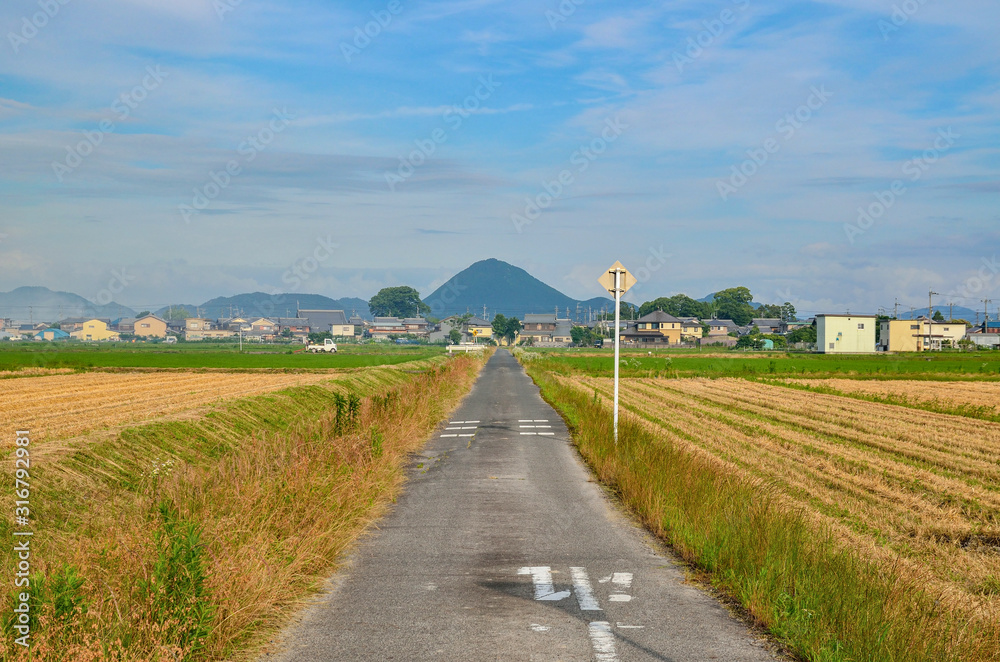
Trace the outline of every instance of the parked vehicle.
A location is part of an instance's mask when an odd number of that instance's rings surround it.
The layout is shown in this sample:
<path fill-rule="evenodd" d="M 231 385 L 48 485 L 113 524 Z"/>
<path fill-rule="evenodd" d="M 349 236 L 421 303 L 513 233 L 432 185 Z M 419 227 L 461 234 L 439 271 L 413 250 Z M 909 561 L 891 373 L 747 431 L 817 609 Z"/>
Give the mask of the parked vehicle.
<path fill-rule="evenodd" d="M 329 338 L 325 338 L 322 345 L 318 344 L 311 344 L 307 345 L 306 350 L 314 353 L 321 352 L 337 353 L 337 345 Z"/>

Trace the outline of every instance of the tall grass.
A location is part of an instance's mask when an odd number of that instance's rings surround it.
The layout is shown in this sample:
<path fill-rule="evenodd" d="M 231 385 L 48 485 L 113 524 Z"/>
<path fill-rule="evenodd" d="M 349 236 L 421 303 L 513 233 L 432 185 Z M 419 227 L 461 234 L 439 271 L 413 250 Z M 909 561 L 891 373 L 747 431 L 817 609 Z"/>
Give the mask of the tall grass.
<path fill-rule="evenodd" d="M 367 372 L 334 386 L 342 391 L 305 387 L 239 401 L 197 420 L 142 426 L 80 448 L 49 451 L 35 481 L 46 488 L 38 493 L 37 558 L 34 644 L 29 654 L 12 645 L 7 628 L 0 636 L 0 660 L 218 660 L 234 657 L 268 638 L 336 566 L 337 558 L 396 495 L 407 457 L 470 387 L 482 363 L 477 357 L 461 356 L 412 376 L 395 370 L 377 383 L 364 382 Z M 3 604 L 0 619 L 9 618 L 10 605 Z M 7 549 L 1 552 L 5 567 L 9 567 Z"/>
<path fill-rule="evenodd" d="M 651 531 L 671 545 L 685 560 L 709 573 L 714 583 L 741 602 L 749 613 L 805 659 L 818 661 L 969 662 L 1000 659 L 1000 626 L 972 615 L 947 608 L 908 571 L 883 565 L 846 549 L 833 535 L 802 514 L 783 505 L 768 485 L 731 469 L 709 457 L 694 455 L 651 431 L 626 414 L 619 423 L 619 445 L 614 444 L 609 408 L 596 394 L 592 397 L 559 381 L 537 364 L 530 364 L 529 372 L 541 389 L 543 396 L 563 413 L 571 427 L 577 446 L 603 483 L 611 487 Z"/>

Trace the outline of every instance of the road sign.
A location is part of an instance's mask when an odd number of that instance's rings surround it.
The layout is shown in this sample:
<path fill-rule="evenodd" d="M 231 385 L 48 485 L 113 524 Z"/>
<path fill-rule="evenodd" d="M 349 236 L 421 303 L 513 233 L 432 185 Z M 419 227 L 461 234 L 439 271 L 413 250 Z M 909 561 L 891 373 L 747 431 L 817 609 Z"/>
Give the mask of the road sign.
<path fill-rule="evenodd" d="M 616 290 L 615 281 L 615 272 L 619 273 L 618 290 L 623 294 L 629 290 L 636 282 L 635 278 L 618 260 L 597 280 L 610 294 L 614 295 Z"/>
<path fill-rule="evenodd" d="M 615 302 L 614 352 L 614 440 L 616 445 L 618 440 L 618 425 L 619 375 L 620 331 L 620 305 L 622 295 L 636 283 L 636 278 L 617 260 L 598 280 L 601 285 L 614 296 Z"/>

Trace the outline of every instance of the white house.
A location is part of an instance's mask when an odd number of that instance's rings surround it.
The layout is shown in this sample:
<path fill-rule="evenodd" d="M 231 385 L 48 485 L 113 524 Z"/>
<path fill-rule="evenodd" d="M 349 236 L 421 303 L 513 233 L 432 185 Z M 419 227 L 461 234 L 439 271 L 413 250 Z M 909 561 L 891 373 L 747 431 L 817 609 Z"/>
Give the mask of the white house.
<path fill-rule="evenodd" d="M 821 353 L 857 354 L 866 353 L 876 353 L 876 315 L 853 315 L 821 314 L 816 316 L 817 332 L 817 351 Z"/>

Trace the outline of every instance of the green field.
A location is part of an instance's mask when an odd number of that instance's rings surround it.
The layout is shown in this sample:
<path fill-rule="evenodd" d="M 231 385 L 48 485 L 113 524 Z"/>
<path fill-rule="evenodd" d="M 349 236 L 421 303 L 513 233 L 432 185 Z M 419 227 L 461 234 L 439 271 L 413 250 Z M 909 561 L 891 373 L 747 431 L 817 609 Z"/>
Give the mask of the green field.
<path fill-rule="evenodd" d="M 143 368 L 300 369 L 354 368 L 396 364 L 430 358 L 444 354 L 443 348 L 426 346 L 368 345 L 343 344 L 337 354 L 309 353 L 302 351 L 302 346 L 264 345 L 245 346 L 242 353 L 232 345 L 189 343 L 172 345 L 154 344 L 62 345 L 25 343 L 21 344 L 6 344 L 0 348 L 0 372 L 30 368 L 67 368 L 83 370 L 95 368 Z"/>
<path fill-rule="evenodd" d="M 855 355 L 846 356 L 776 352 L 728 353 L 707 350 L 703 353 L 671 350 L 649 353 L 645 351 L 629 350 L 621 352 L 620 374 L 624 377 L 748 377 L 760 376 L 865 378 L 870 379 L 1000 379 L 1000 352 L 941 352 L 923 354 Z M 525 354 L 547 370 L 562 374 L 582 374 L 605 377 L 612 376 L 614 367 L 612 350 L 525 350 Z"/>

